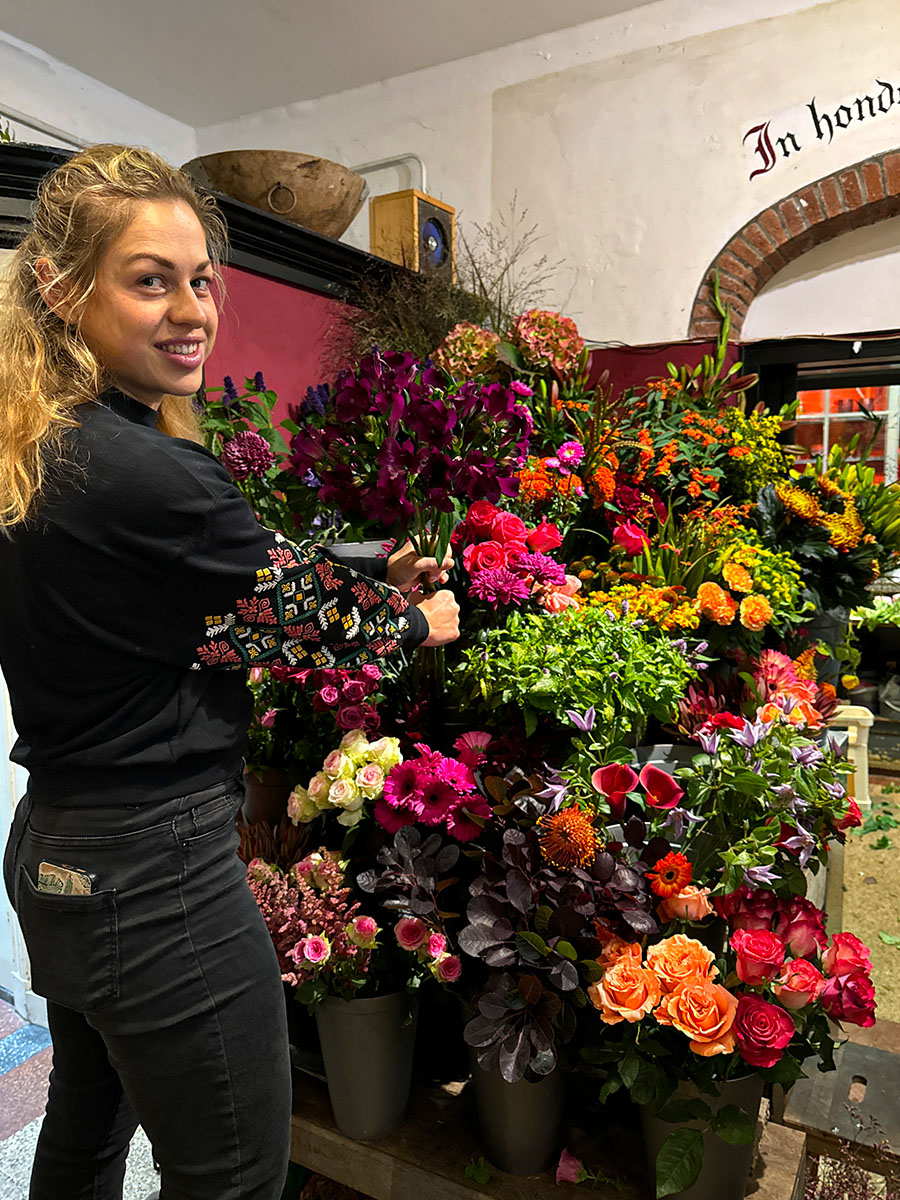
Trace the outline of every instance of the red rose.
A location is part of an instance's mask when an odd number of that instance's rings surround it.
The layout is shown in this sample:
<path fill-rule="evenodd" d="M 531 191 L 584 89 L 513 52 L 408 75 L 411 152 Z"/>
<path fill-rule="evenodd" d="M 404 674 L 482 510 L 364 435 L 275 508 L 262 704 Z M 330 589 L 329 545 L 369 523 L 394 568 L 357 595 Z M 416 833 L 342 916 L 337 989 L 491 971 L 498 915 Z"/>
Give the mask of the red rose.
<path fill-rule="evenodd" d="M 684 793 L 674 778 L 663 770 L 648 763 L 642 769 L 639 776 L 639 781 L 646 793 L 646 803 L 653 808 L 665 810 L 676 807 Z"/>
<path fill-rule="evenodd" d="M 789 952 L 799 958 L 808 958 L 825 949 L 827 941 L 824 925 L 824 913 L 805 898 L 796 898 L 781 906 L 774 928 L 775 933 L 784 940 Z"/>
<path fill-rule="evenodd" d="M 876 1007 L 874 986 L 864 971 L 856 971 L 849 974 L 837 976 L 827 980 L 820 997 L 824 1009 L 833 1020 L 844 1021 L 864 1027 L 871 1027 L 875 1022 L 874 1011 Z"/>
<path fill-rule="evenodd" d="M 359 704 L 369 695 L 366 684 L 361 680 L 356 680 L 350 679 L 343 684 L 341 690 L 341 698 L 344 703 L 353 704 Z"/>
<path fill-rule="evenodd" d="M 844 831 L 849 828 L 854 828 L 862 825 L 862 815 L 859 806 L 853 797 L 848 797 L 848 811 L 840 820 L 834 823 L 835 830 L 840 831 Z"/>
<path fill-rule="evenodd" d="M 804 957 L 786 962 L 779 973 L 774 986 L 775 993 L 782 1005 L 789 1010 L 802 1008 L 817 999 L 825 985 L 825 978 L 818 969 Z"/>
<path fill-rule="evenodd" d="M 823 966 L 828 976 L 837 977 L 859 972 L 869 973 L 872 969 L 869 949 L 861 940 L 851 933 L 844 932 L 833 935 L 831 944 L 823 955 Z"/>
<path fill-rule="evenodd" d="M 793 1019 L 781 1008 L 756 996 L 742 995 L 739 1001 L 733 1025 L 740 1055 L 751 1066 L 764 1068 L 774 1066 L 783 1056 L 784 1050 L 793 1038 L 795 1027 Z"/>
<path fill-rule="evenodd" d="M 727 712 L 715 713 L 704 725 L 704 732 L 708 729 L 723 730 L 728 729 L 743 730 L 745 722 L 743 718 Z"/>
<path fill-rule="evenodd" d="M 498 512 L 492 522 L 490 529 L 490 538 L 503 544 L 511 541 L 524 542 L 527 535 L 527 527 L 521 519 L 513 514 L 506 512 Z"/>
<path fill-rule="evenodd" d="M 479 570 L 505 568 L 508 562 L 507 554 L 505 548 L 496 541 L 488 540 L 467 546 L 463 552 L 463 563 L 466 569 L 471 573 Z"/>
<path fill-rule="evenodd" d="M 331 685 L 327 685 L 320 690 L 318 695 L 324 705 L 329 707 L 333 707 L 337 705 L 340 698 L 340 694 L 337 688 Z"/>
<path fill-rule="evenodd" d="M 527 534 L 526 540 L 531 549 L 539 553 L 546 553 L 562 544 L 562 535 L 558 527 L 547 522 L 543 517 L 541 522 Z"/>
<path fill-rule="evenodd" d="M 739 978 L 745 984 L 756 985 L 771 979 L 777 974 L 785 959 L 785 945 L 781 938 L 767 930 L 747 930 L 739 929 L 731 936 L 730 943 L 737 956 L 736 970 Z"/>
<path fill-rule="evenodd" d="M 356 704 L 358 705 L 347 705 L 339 708 L 335 716 L 335 721 L 339 728 L 349 730 L 363 727 L 365 722 L 366 710 L 369 706 Z"/>
<path fill-rule="evenodd" d="M 511 540 L 504 543 L 502 547 L 507 557 L 507 564 L 511 569 L 514 568 L 517 561 L 521 556 L 529 552 L 528 546 L 525 542 L 517 540 Z"/>
<path fill-rule="evenodd" d="M 496 507 L 485 500 L 478 500 L 473 503 L 469 509 L 465 522 L 466 532 L 469 539 L 476 541 L 486 539 L 490 536 L 492 522 L 499 511 Z"/>
<path fill-rule="evenodd" d="M 640 555 L 649 543 L 649 538 L 645 531 L 631 521 L 625 521 L 615 527 L 613 534 L 613 542 L 624 550 L 627 555 L 632 556 Z"/>

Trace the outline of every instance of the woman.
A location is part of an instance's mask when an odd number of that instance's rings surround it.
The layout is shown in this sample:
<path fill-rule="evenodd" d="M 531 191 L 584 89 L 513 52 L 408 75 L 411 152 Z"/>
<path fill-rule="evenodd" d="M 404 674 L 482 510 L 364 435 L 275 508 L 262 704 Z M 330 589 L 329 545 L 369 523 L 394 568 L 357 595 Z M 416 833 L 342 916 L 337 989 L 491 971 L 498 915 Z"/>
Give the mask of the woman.
<path fill-rule="evenodd" d="M 121 1200 L 125 1156 L 137 1121 L 146 1129 L 161 1167 L 163 1200 L 278 1200 L 286 1170 L 291 1096 L 283 993 L 275 955 L 235 854 L 234 816 L 240 803 L 243 735 L 249 720 L 248 665 L 340 666 L 363 663 L 403 645 L 441 645 L 458 636 L 458 608 L 447 590 L 410 604 L 391 584 L 408 590 L 424 574 L 441 579 L 439 566 L 405 549 L 391 560 L 385 585 L 261 527 L 218 462 L 200 446 L 191 404 L 216 335 L 215 271 L 224 247 L 224 226 L 211 201 L 199 198 L 187 178 L 147 151 L 99 145 L 77 155 L 43 181 L 30 231 L 15 256 L 0 328 L 0 627 L 0 655 L 19 736 L 11 757 L 30 772 L 4 858 L 4 879 L 28 945 L 34 990 L 47 997 L 54 1052 L 49 1098 L 32 1172 L 31 1200 Z"/>

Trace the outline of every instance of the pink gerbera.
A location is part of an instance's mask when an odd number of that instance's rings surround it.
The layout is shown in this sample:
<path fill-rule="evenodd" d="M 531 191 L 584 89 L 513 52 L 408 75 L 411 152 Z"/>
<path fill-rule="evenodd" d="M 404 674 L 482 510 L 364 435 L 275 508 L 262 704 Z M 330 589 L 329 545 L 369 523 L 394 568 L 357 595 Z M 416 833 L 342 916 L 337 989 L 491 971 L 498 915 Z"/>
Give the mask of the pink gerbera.
<path fill-rule="evenodd" d="M 415 823 L 416 818 L 415 814 L 409 808 L 395 807 L 385 802 L 384 798 L 379 798 L 374 804 L 374 816 L 379 825 L 387 832 L 393 835 L 401 828 Z"/>
<path fill-rule="evenodd" d="M 385 780 L 383 792 L 384 800 L 393 807 L 415 809 L 418 799 L 420 783 L 421 762 L 407 760 L 392 767 Z"/>
<path fill-rule="evenodd" d="M 755 681 L 759 686 L 762 700 L 767 700 L 776 694 L 791 691 L 797 680 L 796 670 L 790 657 L 783 652 L 767 649 L 761 653 L 753 675 Z"/>
<path fill-rule="evenodd" d="M 475 778 L 471 767 L 464 762 L 453 758 L 443 757 L 435 774 L 459 794 L 467 794 L 475 788 Z"/>
<path fill-rule="evenodd" d="M 489 804 L 480 795 L 473 795 L 460 801 L 448 811 L 447 818 L 447 830 L 457 841 L 468 842 L 479 836 L 482 831 L 484 823 L 491 817 L 492 811 Z"/>
<path fill-rule="evenodd" d="M 459 795 L 452 786 L 437 775 L 425 775 L 420 781 L 420 788 L 418 796 L 418 819 L 429 825 L 434 825 L 443 821 L 449 811 L 459 800 Z"/>
<path fill-rule="evenodd" d="M 453 743 L 453 747 L 457 752 L 462 762 L 473 767 L 478 765 L 486 759 L 486 751 L 493 739 L 491 734 L 484 731 L 470 731 L 457 738 Z"/>

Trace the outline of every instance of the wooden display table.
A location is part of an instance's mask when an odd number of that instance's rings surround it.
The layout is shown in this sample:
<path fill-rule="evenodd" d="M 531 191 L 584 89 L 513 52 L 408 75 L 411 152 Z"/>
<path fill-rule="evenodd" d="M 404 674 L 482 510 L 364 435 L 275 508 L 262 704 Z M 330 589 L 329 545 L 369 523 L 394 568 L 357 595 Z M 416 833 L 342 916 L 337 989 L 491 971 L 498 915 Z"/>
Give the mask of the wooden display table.
<path fill-rule="evenodd" d="M 324 1084 L 295 1071 L 291 1160 L 377 1200 L 552 1200 L 576 1193 L 571 1185 L 556 1186 L 552 1172 L 541 1176 L 517 1177 L 491 1169 L 491 1180 L 483 1185 L 464 1177 L 465 1166 L 482 1155 L 471 1122 L 469 1103 L 462 1084 L 414 1088 L 407 1119 L 397 1132 L 376 1142 L 355 1142 L 341 1135 L 334 1124 Z M 799 1131 L 771 1124 L 764 1126 L 747 1195 L 755 1200 L 802 1200 L 805 1184 L 805 1136 Z M 601 1168 L 611 1175 L 622 1171 L 622 1189 L 601 1186 L 584 1192 L 603 1200 L 649 1200 L 653 1192 L 641 1175 L 643 1158 L 638 1130 L 617 1127 L 600 1132 L 596 1144 Z M 588 1165 L 596 1169 L 598 1162 L 588 1154 Z"/>

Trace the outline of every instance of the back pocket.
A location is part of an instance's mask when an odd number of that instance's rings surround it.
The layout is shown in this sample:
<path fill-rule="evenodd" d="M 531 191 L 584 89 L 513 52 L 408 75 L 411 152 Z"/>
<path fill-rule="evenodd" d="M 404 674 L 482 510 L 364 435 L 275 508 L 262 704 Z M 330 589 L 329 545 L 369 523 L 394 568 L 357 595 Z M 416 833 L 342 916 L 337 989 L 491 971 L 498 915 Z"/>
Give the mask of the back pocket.
<path fill-rule="evenodd" d="M 113 1003 L 119 995 L 118 927 L 115 890 L 107 890 L 84 896 L 52 894 L 38 891 L 23 863 L 19 866 L 16 884 L 16 910 L 30 959 L 32 987 L 36 993 L 67 1008 L 90 1013 Z"/>

